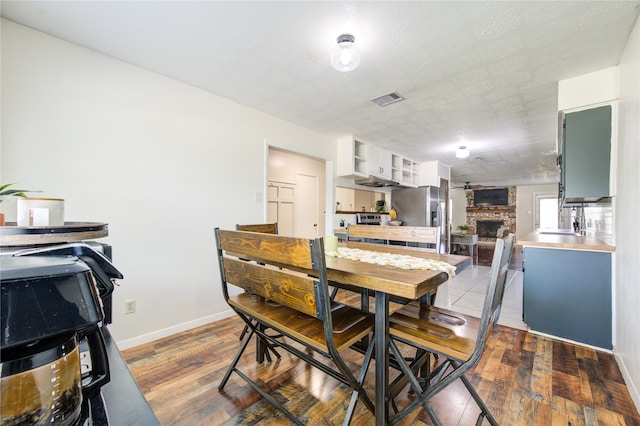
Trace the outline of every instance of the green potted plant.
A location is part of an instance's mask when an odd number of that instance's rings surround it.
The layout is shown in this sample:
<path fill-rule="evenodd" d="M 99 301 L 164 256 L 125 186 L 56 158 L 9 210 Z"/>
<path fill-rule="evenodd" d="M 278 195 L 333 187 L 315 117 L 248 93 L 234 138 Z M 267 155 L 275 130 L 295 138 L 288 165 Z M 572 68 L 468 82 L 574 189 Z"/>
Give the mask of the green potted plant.
<path fill-rule="evenodd" d="M 339 223 L 340 227 L 344 227 L 345 225 L 345 219 L 340 219 Z"/>
<path fill-rule="evenodd" d="M 17 197 L 26 197 L 26 193 L 31 191 L 22 189 L 18 189 L 10 188 L 16 183 L 10 183 L 6 184 L 0 184 L 0 204 L 4 199 L 4 198 L 12 196 Z M 0 213 L 0 226 L 4 226 L 5 221 L 5 217 L 4 213 Z"/>
<path fill-rule="evenodd" d="M 458 228 L 459 229 L 461 234 L 466 234 L 469 229 L 470 231 L 471 227 L 469 225 L 465 224 L 461 225 L 459 225 Z"/>
<path fill-rule="evenodd" d="M 26 197 L 26 192 L 32 192 L 32 191 L 20 189 L 15 189 L 9 188 L 13 185 L 15 185 L 15 183 L 10 183 L 8 184 L 0 184 L 0 202 L 2 202 L 5 197 L 10 196 L 22 197 Z"/>

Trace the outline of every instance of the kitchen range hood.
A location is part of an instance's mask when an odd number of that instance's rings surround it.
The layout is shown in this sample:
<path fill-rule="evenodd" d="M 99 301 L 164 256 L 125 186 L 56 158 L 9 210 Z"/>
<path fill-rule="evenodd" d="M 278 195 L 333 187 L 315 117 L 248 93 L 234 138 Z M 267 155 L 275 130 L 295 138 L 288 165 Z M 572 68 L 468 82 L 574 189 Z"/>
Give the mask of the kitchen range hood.
<path fill-rule="evenodd" d="M 374 176 L 370 176 L 366 178 L 356 179 L 354 182 L 355 184 L 370 187 L 384 187 L 399 186 L 399 183 L 392 181 L 380 178 Z"/>

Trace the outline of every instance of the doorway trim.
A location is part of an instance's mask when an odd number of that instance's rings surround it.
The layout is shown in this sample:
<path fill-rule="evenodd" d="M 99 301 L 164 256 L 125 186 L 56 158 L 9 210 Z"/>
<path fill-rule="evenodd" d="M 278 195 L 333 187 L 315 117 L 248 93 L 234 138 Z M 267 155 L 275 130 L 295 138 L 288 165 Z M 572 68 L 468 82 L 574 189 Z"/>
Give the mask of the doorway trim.
<path fill-rule="evenodd" d="M 325 233 L 332 235 L 334 226 L 334 209 L 331 207 L 335 205 L 335 190 L 334 167 L 334 163 L 333 159 L 321 157 L 287 147 L 276 143 L 265 138 L 263 145 L 263 180 L 262 191 L 263 195 L 262 200 L 263 216 L 263 220 L 267 221 L 268 211 L 267 195 L 269 180 L 268 172 L 269 164 L 269 151 L 271 148 L 320 161 L 325 163 L 325 188 L 324 209 Z"/>

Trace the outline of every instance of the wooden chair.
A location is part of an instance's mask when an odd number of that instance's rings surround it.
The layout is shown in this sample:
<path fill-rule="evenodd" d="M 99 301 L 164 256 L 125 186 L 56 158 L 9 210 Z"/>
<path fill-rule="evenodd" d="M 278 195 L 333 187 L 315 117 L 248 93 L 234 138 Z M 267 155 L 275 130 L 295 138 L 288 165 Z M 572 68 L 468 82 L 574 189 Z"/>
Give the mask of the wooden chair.
<path fill-rule="evenodd" d="M 503 226 L 499 228 L 498 229 L 496 235 L 497 238 L 504 238 L 508 236 L 510 232 L 509 229 L 509 228 Z"/>
<path fill-rule="evenodd" d="M 274 234 L 278 234 L 278 226 L 277 221 L 276 223 L 258 224 L 236 224 L 236 230 L 241 231 L 245 231 L 263 233 Z"/>
<path fill-rule="evenodd" d="M 364 239 L 381 241 L 387 244 L 394 242 L 404 243 L 403 245 L 408 248 L 426 251 L 440 252 L 440 235 L 439 228 L 435 227 L 401 226 L 381 226 L 359 225 L 349 224 L 347 228 L 347 242 L 351 240 L 360 240 Z M 421 247 L 417 244 L 427 244 L 434 247 Z"/>
<path fill-rule="evenodd" d="M 329 297 L 323 239 L 307 239 L 249 232 L 215 230 L 223 293 L 228 304 L 244 321 L 250 329 L 217 389 L 223 389 L 231 374 L 235 372 L 264 398 L 285 414 L 290 421 L 299 425 L 303 423 L 278 402 L 266 391 L 239 369 L 238 363 L 254 333 L 273 345 L 284 349 L 353 389 L 352 397 L 345 416 L 344 425 L 349 423 L 358 400 L 362 401 L 370 411 L 375 412 L 374 405 L 365 392 L 362 384 L 373 353 L 373 344 L 368 348 L 358 377 L 354 376 L 343 360 L 340 354 L 372 332 L 374 327 L 374 316 L 349 306 L 331 302 Z M 333 366 L 308 353 L 309 349 L 316 352 L 333 362 Z M 246 292 L 234 295 L 228 290 L 230 285 L 242 288 Z M 263 331 L 268 328 L 286 337 L 269 335 Z"/>
<path fill-rule="evenodd" d="M 347 227 L 347 243 L 354 240 L 357 241 L 367 240 L 369 242 L 378 242 L 382 244 L 389 244 L 392 242 L 397 242 L 404 243 L 404 248 L 411 250 L 424 251 L 440 253 L 440 235 L 439 228 L 435 227 L 399 226 L 385 226 L 359 225 L 349 224 Z M 424 296 L 421 302 L 424 303 L 432 304 L 435 299 L 436 291 Z M 363 305 L 363 309 L 368 309 L 364 307 L 365 300 L 368 304 L 368 294 L 362 294 Z M 395 298 L 392 301 L 405 304 L 411 301 Z M 335 298 L 339 289 L 338 287 L 334 287 L 331 297 Z M 417 244 L 429 244 L 429 247 L 420 246 Z"/>
<path fill-rule="evenodd" d="M 462 381 L 481 410 L 476 424 L 481 424 L 485 417 L 491 425 L 497 426 L 497 422 L 470 382 L 465 373 L 477 363 L 483 352 L 487 338 L 499 316 L 506 282 L 507 273 L 514 244 L 514 234 L 510 234 L 504 239 L 497 239 L 492 263 L 489 284 L 481 318 L 477 318 L 452 311 L 431 306 L 419 306 L 411 303 L 390 315 L 390 346 L 395 359 L 403 374 L 390 388 L 397 389 L 402 380 L 408 380 L 412 390 L 417 394 L 417 398 L 395 415 L 390 424 L 396 424 L 419 406 L 423 406 L 434 424 L 442 425 L 429 400 L 435 395 L 444 389 L 458 378 Z M 416 373 L 421 365 L 428 361 L 429 354 L 438 354 L 443 360 L 426 379 L 428 385 L 424 390 Z M 396 342 L 403 342 L 422 351 L 422 357 L 416 357 L 409 363 L 403 357 Z"/>

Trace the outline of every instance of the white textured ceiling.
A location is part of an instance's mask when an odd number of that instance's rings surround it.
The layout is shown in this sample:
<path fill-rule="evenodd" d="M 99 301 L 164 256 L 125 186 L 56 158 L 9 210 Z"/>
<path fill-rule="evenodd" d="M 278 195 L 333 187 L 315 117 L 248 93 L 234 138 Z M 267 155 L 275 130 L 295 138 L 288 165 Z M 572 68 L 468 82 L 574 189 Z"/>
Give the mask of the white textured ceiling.
<path fill-rule="evenodd" d="M 439 160 L 452 166 L 453 183 L 495 185 L 558 182 L 555 160 L 558 80 L 616 65 L 639 12 L 639 1 L 528 1 L 499 2 L 477 1 L 354 2 L 138 1 L 2 1 L 2 17 L 201 88 L 297 124 L 334 137 L 349 134 L 419 161 Z M 353 33 L 362 52 L 362 64 L 354 71 L 345 74 L 332 69 L 328 58 L 338 34 Z M 407 100 L 384 107 L 377 106 L 370 99 L 395 90 Z M 462 136 L 472 155 L 460 161 L 452 155 Z"/>

